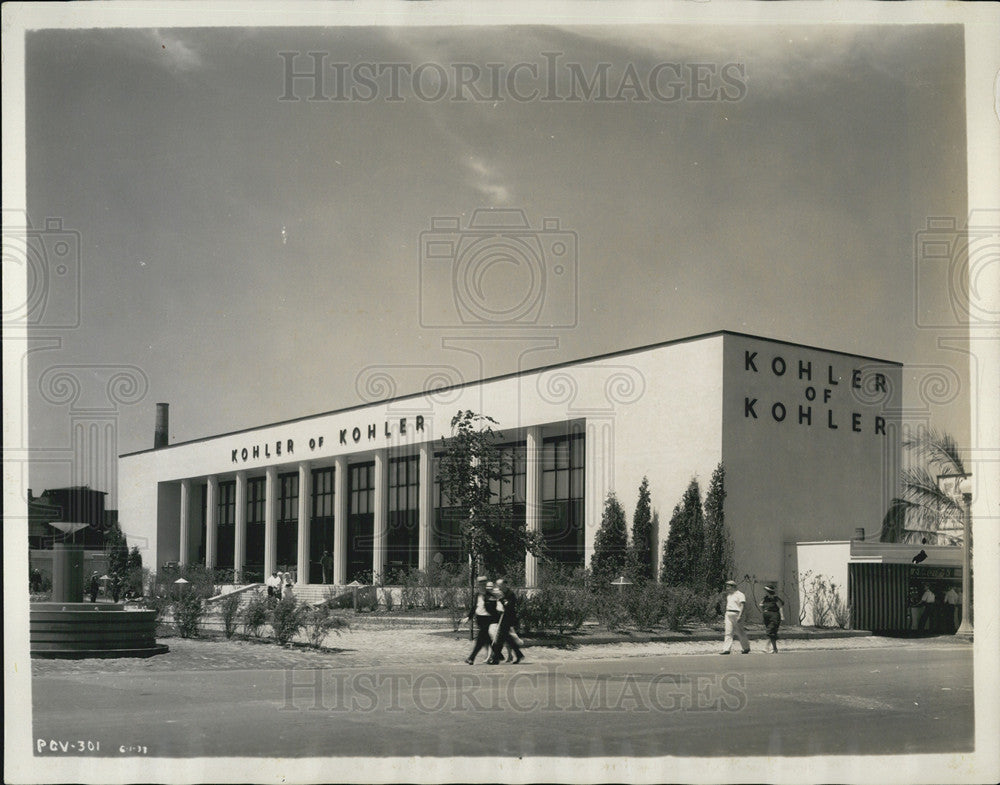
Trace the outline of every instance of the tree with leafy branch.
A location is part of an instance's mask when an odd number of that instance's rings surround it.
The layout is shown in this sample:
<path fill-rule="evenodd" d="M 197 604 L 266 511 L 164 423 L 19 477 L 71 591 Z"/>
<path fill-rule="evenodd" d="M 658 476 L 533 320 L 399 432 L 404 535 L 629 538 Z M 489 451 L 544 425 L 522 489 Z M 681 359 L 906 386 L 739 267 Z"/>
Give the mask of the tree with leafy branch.
<path fill-rule="evenodd" d="M 645 582 L 654 579 L 653 562 L 653 523 L 651 511 L 651 498 L 648 478 L 644 476 L 639 488 L 638 499 L 632 522 L 632 539 L 629 551 L 628 570 L 634 581 L 639 582 Z"/>
<path fill-rule="evenodd" d="M 614 492 L 610 492 L 606 498 L 600 526 L 595 536 L 594 552 L 592 557 L 591 568 L 594 585 L 599 588 L 605 588 L 613 580 L 625 571 L 628 550 L 626 517 L 623 509 Z"/>
<path fill-rule="evenodd" d="M 661 582 L 674 586 L 686 586 L 690 588 L 701 588 L 704 584 L 704 577 L 702 571 L 704 539 L 704 522 L 700 492 L 697 479 L 692 479 L 680 502 L 675 506 L 669 526 L 669 533 L 664 545 L 661 569 Z"/>
<path fill-rule="evenodd" d="M 474 589 L 476 576 L 482 572 L 498 576 L 528 553 L 540 555 L 543 549 L 543 539 L 540 532 L 528 532 L 523 523 L 514 520 L 512 515 L 511 492 L 505 492 L 503 477 L 510 474 L 509 457 L 497 447 L 503 435 L 494 429 L 499 423 L 491 417 L 466 410 L 457 413 L 451 420 L 451 436 L 442 438 L 443 455 L 437 463 L 444 505 L 459 519 L 463 546 L 470 559 L 470 586 Z"/>
<path fill-rule="evenodd" d="M 920 431 L 917 435 L 903 440 L 902 447 L 910 455 L 910 465 L 902 471 L 900 477 L 901 495 L 891 501 L 882 523 L 880 541 L 917 544 L 946 545 L 961 545 L 965 510 L 962 499 L 957 489 L 957 479 L 969 475 L 954 438 L 944 432 L 930 429 Z M 956 482 L 950 484 L 938 482 L 942 476 L 955 478 Z"/>
<path fill-rule="evenodd" d="M 713 472 L 704 506 L 704 545 L 702 570 L 705 582 L 705 588 L 710 592 L 720 591 L 726 580 L 732 577 L 734 568 L 733 544 L 725 523 L 724 504 L 726 495 L 725 486 L 725 468 L 721 462 Z"/>

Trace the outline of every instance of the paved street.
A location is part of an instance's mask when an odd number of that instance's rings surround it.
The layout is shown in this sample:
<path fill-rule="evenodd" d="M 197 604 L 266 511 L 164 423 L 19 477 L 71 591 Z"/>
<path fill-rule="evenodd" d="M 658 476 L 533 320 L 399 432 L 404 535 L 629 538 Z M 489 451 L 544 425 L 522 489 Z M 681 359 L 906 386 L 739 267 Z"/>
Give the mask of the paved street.
<path fill-rule="evenodd" d="M 649 644 L 630 648 L 591 646 L 572 651 L 529 649 L 529 660 L 519 665 L 469 667 L 456 658 L 428 657 L 425 651 L 410 659 L 397 645 L 383 663 L 261 645 L 171 640 L 171 654 L 143 661 L 34 662 L 34 737 L 40 754 L 75 754 L 59 743 L 83 741 L 93 755 L 206 756 L 428 755 L 437 756 L 588 756 L 877 754 L 969 751 L 973 740 L 972 649 L 949 640 L 852 642 L 839 648 L 793 642 L 779 655 L 718 656 L 717 645 L 681 657 L 676 646 Z M 237 659 L 219 658 L 227 646 L 243 655 Z M 447 641 L 459 653 L 465 642 Z"/>

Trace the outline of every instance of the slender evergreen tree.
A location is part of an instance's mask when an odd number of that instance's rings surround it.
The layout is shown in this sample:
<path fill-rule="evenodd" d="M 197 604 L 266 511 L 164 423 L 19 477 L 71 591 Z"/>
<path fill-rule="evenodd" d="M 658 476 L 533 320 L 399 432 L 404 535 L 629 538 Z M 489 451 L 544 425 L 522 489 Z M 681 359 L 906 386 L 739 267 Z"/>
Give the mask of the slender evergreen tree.
<path fill-rule="evenodd" d="M 733 558 L 733 545 L 726 526 L 724 513 L 725 487 L 725 471 L 724 466 L 721 462 L 713 472 L 704 506 L 704 517 L 705 539 L 702 571 L 706 589 L 711 592 L 720 591 L 725 581 L 732 576 L 734 567 Z"/>
<path fill-rule="evenodd" d="M 644 476 L 640 486 L 638 500 L 633 518 L 632 529 L 632 540 L 629 552 L 629 571 L 634 581 L 639 582 L 647 581 L 654 578 L 653 565 L 653 534 L 649 485 L 648 478 Z"/>
<path fill-rule="evenodd" d="M 612 491 L 606 499 L 600 527 L 595 537 L 595 547 L 591 565 L 593 579 L 597 587 L 603 588 L 625 571 L 628 545 L 627 538 L 627 528 L 625 512 Z"/>
<path fill-rule="evenodd" d="M 692 479 L 680 502 L 674 509 L 667 540 L 664 545 L 663 559 L 661 569 L 661 582 L 675 586 L 685 586 L 699 590 L 704 584 L 702 568 L 704 541 L 704 519 L 699 487 L 696 479 Z"/>

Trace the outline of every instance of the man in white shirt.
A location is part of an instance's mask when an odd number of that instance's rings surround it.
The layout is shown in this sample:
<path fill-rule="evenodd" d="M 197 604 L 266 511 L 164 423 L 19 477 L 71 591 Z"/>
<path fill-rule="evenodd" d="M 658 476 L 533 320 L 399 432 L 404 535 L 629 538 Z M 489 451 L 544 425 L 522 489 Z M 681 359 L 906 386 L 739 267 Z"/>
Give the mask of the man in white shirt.
<path fill-rule="evenodd" d="M 745 595 L 737 589 L 736 581 L 730 580 L 726 582 L 727 596 L 726 600 L 724 649 L 721 654 L 726 655 L 730 654 L 733 641 L 734 632 L 739 639 L 742 647 L 742 653 L 746 654 L 750 652 L 749 640 L 743 628 L 741 619 L 746 600 Z"/>
<path fill-rule="evenodd" d="M 951 617 L 948 621 L 952 623 L 953 627 L 952 631 L 956 631 L 960 625 L 961 601 L 960 596 L 954 586 L 950 586 L 944 596 L 944 603 L 952 610 Z"/>
<path fill-rule="evenodd" d="M 934 631 L 934 621 L 933 617 L 935 608 L 936 597 L 928 584 L 924 584 L 923 588 L 924 590 L 920 600 L 923 609 L 920 623 L 918 631 L 922 631 L 926 628 L 929 631 Z"/>

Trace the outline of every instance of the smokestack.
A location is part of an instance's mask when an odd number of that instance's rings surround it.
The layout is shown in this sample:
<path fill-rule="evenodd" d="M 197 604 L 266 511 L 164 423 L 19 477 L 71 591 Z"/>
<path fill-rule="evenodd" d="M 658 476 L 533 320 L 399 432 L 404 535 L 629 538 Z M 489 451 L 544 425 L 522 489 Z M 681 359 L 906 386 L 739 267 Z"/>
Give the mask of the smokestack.
<path fill-rule="evenodd" d="M 168 445 L 169 433 L 169 403 L 156 403 L 156 416 L 154 436 L 154 449 L 162 448 Z"/>

